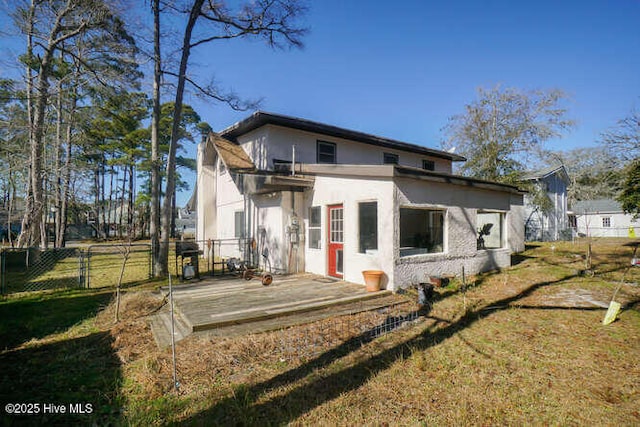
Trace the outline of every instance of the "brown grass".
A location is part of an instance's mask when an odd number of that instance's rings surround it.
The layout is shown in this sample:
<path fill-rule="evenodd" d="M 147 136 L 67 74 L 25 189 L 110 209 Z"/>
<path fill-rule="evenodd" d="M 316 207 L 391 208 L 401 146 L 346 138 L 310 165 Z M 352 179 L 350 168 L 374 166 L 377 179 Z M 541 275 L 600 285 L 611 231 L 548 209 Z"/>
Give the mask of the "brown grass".
<path fill-rule="evenodd" d="M 472 278 L 470 290 L 463 294 L 457 283 L 438 291 L 438 299 L 429 315 L 420 322 L 362 344 L 354 345 L 352 329 L 334 326 L 349 321 L 373 326 L 384 320 L 384 314 L 378 312 L 335 318 L 274 332 L 231 338 L 192 337 L 177 344 L 179 392 L 172 391 L 171 352 L 156 348 L 144 315 L 156 309 L 162 301 L 151 293 L 126 293 L 123 299 L 123 320 L 113 327 L 111 306 L 98 316 L 98 323 L 112 332 L 114 349 L 123 365 L 122 393 L 127 406 L 124 415 L 128 423 L 151 425 L 179 422 L 207 425 L 233 424 L 354 425 L 479 425 L 504 424 L 567 425 L 584 424 L 609 425 L 640 425 L 640 315 L 638 311 L 640 267 L 629 270 L 617 299 L 627 304 L 618 321 L 606 327 L 601 324 L 605 310 L 583 302 L 577 295 L 608 303 L 622 278 L 632 250 L 620 241 L 599 241 L 594 243 L 595 276 L 577 274 L 584 268 L 585 242 L 545 244 L 526 250 L 519 264 L 506 270 Z M 318 340 L 315 354 L 283 352 L 281 339 L 327 335 Z M 402 309 L 413 310 L 413 301 Z"/>

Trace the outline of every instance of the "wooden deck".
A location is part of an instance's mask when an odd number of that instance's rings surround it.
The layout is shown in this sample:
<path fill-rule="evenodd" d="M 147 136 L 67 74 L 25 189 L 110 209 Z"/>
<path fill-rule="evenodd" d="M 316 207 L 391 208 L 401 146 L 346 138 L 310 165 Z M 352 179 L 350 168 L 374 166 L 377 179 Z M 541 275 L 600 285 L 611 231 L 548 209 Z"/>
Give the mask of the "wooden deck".
<path fill-rule="evenodd" d="M 180 284 L 174 286 L 175 328 L 175 338 L 179 340 L 193 333 L 204 332 L 227 336 L 276 329 L 296 324 L 304 323 L 342 313 L 346 309 L 352 311 L 372 309 L 390 305 L 399 301 L 400 297 L 392 295 L 390 291 L 367 292 L 364 286 L 314 275 L 305 274 L 290 276 L 275 276 L 271 286 L 263 286 L 258 279 L 247 281 L 240 278 L 207 279 L 193 284 Z M 167 307 L 152 319 L 152 330 L 159 345 L 164 346 L 170 343 L 170 314 Z M 168 288 L 163 288 L 162 293 L 168 293 Z"/>

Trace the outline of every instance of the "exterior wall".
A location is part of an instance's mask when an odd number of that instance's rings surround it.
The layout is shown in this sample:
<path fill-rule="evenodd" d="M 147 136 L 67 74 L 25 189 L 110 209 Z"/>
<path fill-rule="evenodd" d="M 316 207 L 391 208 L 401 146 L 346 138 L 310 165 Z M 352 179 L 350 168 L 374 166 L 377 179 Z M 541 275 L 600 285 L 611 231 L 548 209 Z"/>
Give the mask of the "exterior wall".
<path fill-rule="evenodd" d="M 522 197 L 508 193 L 436 183 L 426 183 L 418 180 L 398 179 L 396 187 L 394 215 L 395 226 L 393 251 L 396 259 L 394 269 L 394 289 L 404 288 L 414 284 L 428 281 L 428 277 L 446 274 L 459 276 L 464 266 L 466 275 L 509 266 L 511 251 L 523 250 L 523 218 Z M 400 257 L 399 239 L 400 229 L 399 211 L 401 207 L 412 207 L 442 209 L 446 212 L 445 221 L 444 252 L 440 253 L 415 255 Z M 478 210 L 505 212 L 505 220 L 502 228 L 504 248 L 477 250 L 477 216 Z"/>
<path fill-rule="evenodd" d="M 393 183 L 391 179 L 366 179 L 317 176 L 313 190 L 307 194 L 304 218 L 304 225 L 308 242 L 308 211 L 311 206 L 321 206 L 321 249 L 311 249 L 305 243 L 306 271 L 322 275 L 327 275 L 328 241 L 328 205 L 343 204 L 344 212 L 344 280 L 355 283 L 364 284 L 362 270 L 383 270 L 386 276 L 383 280 L 383 286 L 392 289 L 394 271 L 393 266 L 393 246 L 389 244 L 389 239 L 393 234 L 393 216 L 386 213 L 393 212 Z M 358 252 L 359 238 L 358 203 L 376 201 L 378 213 L 377 222 L 378 250 L 373 253 L 365 254 Z"/>
<path fill-rule="evenodd" d="M 553 211 L 547 215 L 539 212 L 535 212 L 535 208 L 530 201 L 527 201 L 526 217 L 527 225 L 527 240 L 552 241 L 570 237 L 566 232 L 569 228 L 568 223 L 568 207 L 567 184 L 559 174 L 553 174 L 539 181 L 537 184 L 547 188 L 547 194 L 553 205 Z"/>
<path fill-rule="evenodd" d="M 452 167 L 449 160 L 399 150 L 395 150 L 312 133 L 269 125 L 253 131 L 239 138 L 240 144 L 253 160 L 259 169 L 273 169 L 273 159 L 292 161 L 292 148 L 295 144 L 296 162 L 307 163 L 317 163 L 316 145 L 318 140 L 337 143 L 337 163 L 344 164 L 363 164 L 378 165 L 383 164 L 383 153 L 390 153 L 399 155 L 399 164 L 412 167 L 422 168 L 422 160 L 432 160 L 435 164 L 435 171 L 440 172 L 451 173 Z"/>
<path fill-rule="evenodd" d="M 633 228 L 635 236 L 640 237 L 640 220 L 633 220 L 632 215 L 616 212 L 611 213 L 601 212 L 590 214 L 576 215 L 576 222 L 577 227 L 576 232 L 580 235 L 595 237 L 630 237 L 630 228 Z M 603 227 L 603 218 L 610 218 L 610 227 Z"/>
<path fill-rule="evenodd" d="M 217 235 L 216 228 L 216 215 L 217 211 L 216 206 L 216 164 L 217 160 L 214 151 L 212 147 L 206 148 L 206 143 L 199 143 L 197 153 L 197 166 L 198 170 L 196 186 L 197 196 L 197 211 L 196 234 L 196 240 L 203 241 L 209 239 L 215 239 Z"/>

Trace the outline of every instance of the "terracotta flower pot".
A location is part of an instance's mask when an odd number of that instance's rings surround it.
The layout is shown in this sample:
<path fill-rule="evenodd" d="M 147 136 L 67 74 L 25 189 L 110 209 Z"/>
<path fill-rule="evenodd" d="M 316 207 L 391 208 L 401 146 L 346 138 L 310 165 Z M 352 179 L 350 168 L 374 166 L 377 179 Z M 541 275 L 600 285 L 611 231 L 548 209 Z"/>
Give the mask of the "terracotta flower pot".
<path fill-rule="evenodd" d="M 381 289 L 382 276 L 384 275 L 384 272 L 379 270 L 366 270 L 362 272 L 363 274 L 366 286 L 366 290 L 369 292 L 373 292 L 378 291 Z"/>

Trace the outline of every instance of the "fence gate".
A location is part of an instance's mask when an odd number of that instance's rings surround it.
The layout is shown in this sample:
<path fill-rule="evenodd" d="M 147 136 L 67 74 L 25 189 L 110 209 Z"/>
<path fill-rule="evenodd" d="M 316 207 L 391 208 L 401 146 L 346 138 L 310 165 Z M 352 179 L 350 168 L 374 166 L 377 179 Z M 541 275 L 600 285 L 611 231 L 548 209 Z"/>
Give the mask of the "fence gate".
<path fill-rule="evenodd" d="M 43 290 L 61 288 L 73 288 L 84 287 L 86 283 L 85 272 L 85 259 L 84 254 L 79 248 L 62 248 L 50 249 L 28 248 L 5 248 L 0 252 L 1 272 L 1 290 L 3 294 L 19 292 Z"/>

